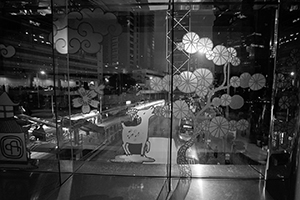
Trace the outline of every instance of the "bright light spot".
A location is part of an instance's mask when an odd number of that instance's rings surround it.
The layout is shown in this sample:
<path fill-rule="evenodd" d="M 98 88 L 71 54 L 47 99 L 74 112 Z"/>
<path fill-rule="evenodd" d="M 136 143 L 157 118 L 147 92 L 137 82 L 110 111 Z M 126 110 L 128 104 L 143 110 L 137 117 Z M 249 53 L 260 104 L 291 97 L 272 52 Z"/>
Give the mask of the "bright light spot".
<path fill-rule="evenodd" d="M 290 75 L 293 76 L 295 75 L 295 72 L 291 72 Z"/>
<path fill-rule="evenodd" d="M 126 105 L 130 105 L 131 103 L 131 101 L 126 101 Z"/>
<path fill-rule="evenodd" d="M 44 71 L 40 71 L 40 75 L 41 73 L 43 75 L 47 73 Z"/>
<path fill-rule="evenodd" d="M 207 52 L 203 49 L 202 49 L 198 51 L 200 54 L 205 54 Z"/>

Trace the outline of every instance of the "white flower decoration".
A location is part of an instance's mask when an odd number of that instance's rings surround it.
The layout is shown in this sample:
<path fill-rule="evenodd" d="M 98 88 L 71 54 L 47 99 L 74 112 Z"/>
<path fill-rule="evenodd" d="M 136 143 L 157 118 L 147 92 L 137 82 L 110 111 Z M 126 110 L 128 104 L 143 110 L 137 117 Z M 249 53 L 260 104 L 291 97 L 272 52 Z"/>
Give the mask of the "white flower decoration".
<path fill-rule="evenodd" d="M 90 112 L 90 106 L 97 108 L 100 102 L 92 99 L 97 96 L 97 93 L 93 90 L 87 90 L 87 92 L 84 88 L 80 88 L 79 87 L 78 92 L 81 97 L 75 98 L 72 101 L 74 107 L 77 108 L 82 106 L 82 113 L 84 113 L 85 114 Z"/>
<path fill-rule="evenodd" d="M 102 95 L 104 94 L 103 89 L 106 87 L 102 84 L 98 85 L 98 82 L 94 83 L 96 84 L 90 85 L 89 89 L 90 88 L 92 90 L 94 90 L 97 94 Z"/>

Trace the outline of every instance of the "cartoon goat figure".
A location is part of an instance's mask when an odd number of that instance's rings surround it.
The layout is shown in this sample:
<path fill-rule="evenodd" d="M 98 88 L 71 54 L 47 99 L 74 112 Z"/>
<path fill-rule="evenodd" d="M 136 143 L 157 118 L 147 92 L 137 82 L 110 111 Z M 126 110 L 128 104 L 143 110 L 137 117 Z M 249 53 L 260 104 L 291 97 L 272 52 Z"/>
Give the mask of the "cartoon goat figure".
<path fill-rule="evenodd" d="M 136 126 L 126 126 L 123 122 L 122 125 L 123 129 L 122 134 L 123 145 L 122 145 L 126 155 L 131 155 L 129 148 L 128 149 L 129 144 L 141 144 L 141 151 L 140 155 L 143 156 L 145 155 L 145 151 L 148 153 L 150 150 L 150 143 L 148 139 L 149 138 L 148 134 L 149 118 L 154 115 L 153 111 L 153 107 L 149 107 L 148 109 L 144 110 L 139 110 L 137 113 L 138 117 L 141 117 L 141 123 Z"/>

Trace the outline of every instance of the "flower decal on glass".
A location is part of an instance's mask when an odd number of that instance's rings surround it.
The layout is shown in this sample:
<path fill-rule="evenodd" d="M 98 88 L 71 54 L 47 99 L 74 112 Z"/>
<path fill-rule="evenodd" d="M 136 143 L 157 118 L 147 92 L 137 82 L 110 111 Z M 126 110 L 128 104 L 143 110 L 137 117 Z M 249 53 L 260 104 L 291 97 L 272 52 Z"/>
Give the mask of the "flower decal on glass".
<path fill-rule="evenodd" d="M 200 38 L 199 37 L 196 33 L 192 32 L 189 32 L 185 34 L 182 39 L 182 43 L 184 44 L 184 50 L 188 53 L 193 54 L 197 52 L 198 50 L 198 43 Z"/>
<path fill-rule="evenodd" d="M 249 86 L 249 80 L 251 79 L 251 75 L 247 72 L 246 72 L 240 75 L 240 87 L 244 88 L 248 88 Z"/>
<path fill-rule="evenodd" d="M 236 88 L 240 86 L 240 78 L 236 76 L 234 76 L 230 78 L 230 84 L 231 86 Z"/>
<path fill-rule="evenodd" d="M 163 90 L 163 88 L 162 79 L 158 77 L 155 77 L 150 80 L 150 85 L 151 89 L 156 90 L 154 91 L 159 91 Z"/>
<path fill-rule="evenodd" d="M 171 87 L 170 83 L 171 85 L 171 78 L 173 78 L 169 75 L 165 75 L 162 79 L 162 82 L 161 83 L 164 90 L 169 91 L 170 91 Z"/>
<path fill-rule="evenodd" d="M 181 77 L 180 75 L 176 74 L 177 75 L 173 75 L 173 90 L 175 90 L 181 83 L 182 82 Z"/>
<path fill-rule="evenodd" d="M 190 93 L 195 92 L 195 91 L 197 87 L 197 82 L 198 82 L 197 78 L 193 73 L 188 71 L 185 71 L 180 74 L 181 78 L 181 83 L 178 87 L 179 90 L 185 93 Z"/>
<path fill-rule="evenodd" d="M 237 57 L 233 57 L 231 60 L 231 64 L 234 66 L 238 66 L 241 62 L 239 58 Z"/>
<path fill-rule="evenodd" d="M 210 50 L 206 52 L 205 55 L 208 60 L 213 60 L 215 56 L 215 53 L 211 50 Z"/>
<path fill-rule="evenodd" d="M 174 117 L 178 118 L 176 119 L 181 119 L 188 116 L 189 112 L 189 107 L 187 103 L 185 101 L 181 100 L 178 100 L 173 103 L 173 111 Z"/>
<path fill-rule="evenodd" d="M 102 84 L 98 85 L 97 81 L 96 83 L 90 86 L 90 89 L 95 91 L 98 95 L 103 95 L 104 94 L 103 89 L 106 87 Z"/>
<path fill-rule="evenodd" d="M 198 51 L 202 53 L 205 53 L 211 50 L 212 50 L 213 46 L 213 41 L 212 43 L 211 39 L 207 38 L 200 38 L 198 42 Z"/>
<path fill-rule="evenodd" d="M 212 72 L 209 70 L 204 68 L 200 68 L 198 69 L 197 69 L 192 73 L 196 76 L 198 81 L 198 85 L 200 85 L 208 87 L 212 84 L 214 80 Z"/>
<path fill-rule="evenodd" d="M 250 89 L 254 90 L 256 90 L 254 91 L 259 90 L 265 86 L 266 82 L 266 78 L 261 74 L 258 73 L 253 75 L 252 76 L 249 81 L 249 85 Z"/>
<path fill-rule="evenodd" d="M 226 47 L 225 47 L 221 45 L 217 45 L 217 46 L 213 48 L 214 56 L 213 60 L 214 64 L 219 65 L 223 65 L 229 61 L 230 59 L 230 55 Z"/>
<path fill-rule="evenodd" d="M 176 44 L 177 48 L 179 51 L 183 51 L 185 46 L 184 43 L 180 42 Z"/>
<path fill-rule="evenodd" d="M 237 128 L 238 130 L 245 131 L 249 126 L 249 122 L 247 121 L 248 120 L 242 119 L 238 121 L 237 124 Z"/>
<path fill-rule="evenodd" d="M 205 97 L 206 96 L 208 92 L 208 88 L 204 86 L 200 85 L 196 88 L 196 89 L 195 93 L 200 97 Z"/>
<path fill-rule="evenodd" d="M 221 105 L 224 106 L 228 106 L 231 102 L 231 96 L 227 94 L 223 94 L 220 99 L 221 99 Z"/>
<path fill-rule="evenodd" d="M 223 117 L 219 116 L 212 119 L 209 126 L 209 130 L 212 136 L 219 138 L 220 138 L 227 134 L 227 133 L 229 129 L 229 122 Z"/>
<path fill-rule="evenodd" d="M 72 101 L 73 105 L 75 108 L 82 107 L 82 113 L 87 114 L 85 113 L 89 113 L 91 109 L 90 107 L 98 108 L 99 103 L 100 102 L 92 99 L 97 96 L 97 93 L 93 90 L 85 90 L 84 88 L 80 88 L 79 87 L 78 92 L 80 96 L 81 97 L 74 98 Z"/>

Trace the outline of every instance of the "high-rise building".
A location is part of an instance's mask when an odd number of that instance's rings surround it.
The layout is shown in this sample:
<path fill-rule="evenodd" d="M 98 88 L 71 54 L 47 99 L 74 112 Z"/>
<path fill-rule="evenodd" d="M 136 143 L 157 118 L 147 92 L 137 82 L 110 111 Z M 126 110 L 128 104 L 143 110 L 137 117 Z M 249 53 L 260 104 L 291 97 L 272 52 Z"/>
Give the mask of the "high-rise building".
<path fill-rule="evenodd" d="M 119 12 L 116 14 L 122 27 L 122 33 L 118 36 L 106 36 L 103 43 L 103 49 L 104 63 L 105 67 L 104 72 L 110 73 L 117 70 L 118 71 L 130 72 L 130 71 L 138 69 L 153 69 L 154 39 L 154 16 L 150 11 L 148 15 L 139 15 L 139 13 L 127 12 Z"/>

